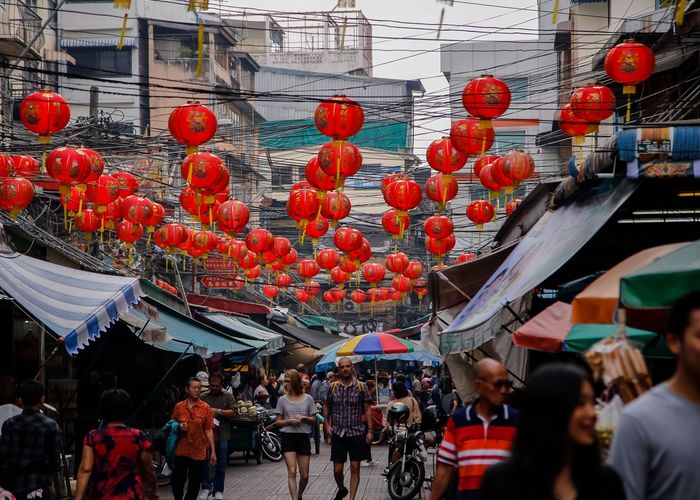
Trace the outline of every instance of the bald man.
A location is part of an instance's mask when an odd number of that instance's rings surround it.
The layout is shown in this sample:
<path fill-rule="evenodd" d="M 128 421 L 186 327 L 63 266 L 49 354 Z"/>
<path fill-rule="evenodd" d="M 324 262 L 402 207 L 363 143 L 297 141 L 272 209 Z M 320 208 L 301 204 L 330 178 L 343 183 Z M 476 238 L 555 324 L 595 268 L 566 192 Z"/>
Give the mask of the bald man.
<path fill-rule="evenodd" d="M 448 420 L 444 438 L 438 452 L 438 465 L 429 500 L 440 500 L 448 487 L 454 472 L 458 472 L 458 500 L 471 500 L 477 498 L 482 478 L 487 468 L 491 465 L 508 458 L 516 432 L 517 412 L 504 403 L 512 388 L 506 368 L 502 363 L 492 359 L 483 359 L 474 366 L 474 388 L 478 396 L 469 407 L 459 407 Z"/>

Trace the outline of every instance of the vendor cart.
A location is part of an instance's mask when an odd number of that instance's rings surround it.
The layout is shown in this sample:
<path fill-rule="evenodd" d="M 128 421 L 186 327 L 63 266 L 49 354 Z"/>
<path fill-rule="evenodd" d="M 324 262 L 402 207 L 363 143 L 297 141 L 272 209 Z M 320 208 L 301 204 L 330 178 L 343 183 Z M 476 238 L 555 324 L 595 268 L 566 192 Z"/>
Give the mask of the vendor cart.
<path fill-rule="evenodd" d="M 258 435 L 258 429 L 259 421 L 257 417 L 247 417 L 240 416 L 231 419 L 230 428 L 231 428 L 228 446 L 229 455 L 235 452 L 243 452 L 246 464 L 250 457 L 254 457 L 259 465 L 261 462 L 261 441 Z"/>

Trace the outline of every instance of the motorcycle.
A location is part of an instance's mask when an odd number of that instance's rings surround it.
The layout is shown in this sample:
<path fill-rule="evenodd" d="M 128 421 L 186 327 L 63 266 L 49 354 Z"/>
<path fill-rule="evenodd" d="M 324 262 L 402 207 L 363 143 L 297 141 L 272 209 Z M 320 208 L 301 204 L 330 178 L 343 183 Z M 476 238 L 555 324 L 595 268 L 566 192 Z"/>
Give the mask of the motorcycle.
<path fill-rule="evenodd" d="M 414 498 L 421 490 L 425 477 L 425 465 L 422 451 L 425 439 L 424 433 L 416 426 L 410 427 L 397 431 L 389 443 L 393 452 L 392 463 L 387 474 L 388 490 L 392 500 L 408 500 Z"/>
<path fill-rule="evenodd" d="M 276 433 L 271 430 L 275 427 L 276 414 L 258 406 L 257 411 L 258 419 L 257 436 L 260 441 L 260 449 L 264 457 L 270 461 L 275 462 L 279 462 L 283 459 L 281 443 L 279 438 Z"/>

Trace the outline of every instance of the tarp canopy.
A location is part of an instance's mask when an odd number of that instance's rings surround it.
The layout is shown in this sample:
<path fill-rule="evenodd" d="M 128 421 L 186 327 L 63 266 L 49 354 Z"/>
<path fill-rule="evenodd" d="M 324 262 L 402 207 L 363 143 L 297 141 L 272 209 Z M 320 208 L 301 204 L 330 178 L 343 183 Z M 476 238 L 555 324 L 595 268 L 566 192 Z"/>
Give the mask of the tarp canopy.
<path fill-rule="evenodd" d="M 289 323 L 277 322 L 271 323 L 282 331 L 302 343 L 316 349 L 321 349 L 330 345 L 338 341 L 338 337 L 333 335 L 328 334 L 302 327 L 296 326 Z"/>
<path fill-rule="evenodd" d="M 207 312 L 205 313 L 197 313 L 207 322 L 211 322 L 215 326 L 230 331 L 230 335 L 237 338 L 244 343 L 249 343 L 254 342 L 259 348 L 263 348 L 266 354 L 273 354 L 278 352 L 284 348 L 285 343 L 282 335 L 271 331 L 261 326 L 254 326 L 245 322 L 233 315 L 223 313 Z"/>
<path fill-rule="evenodd" d="M 63 338 L 66 350 L 71 354 L 76 354 L 91 341 L 95 339 L 144 295 L 141 289 L 137 278 L 99 274 L 62 266 L 14 252 L 1 252 L 0 257 L 0 288 L 33 317 L 50 331 Z"/>
<path fill-rule="evenodd" d="M 626 179 L 621 181 L 614 179 L 602 183 L 597 187 L 574 198 L 566 205 L 555 211 L 545 213 L 480 290 L 455 318 L 450 325 L 440 336 L 440 351 L 443 355 L 471 351 L 495 336 L 514 314 L 509 310 L 511 303 L 519 300 L 563 265 L 599 230 L 636 189 L 636 184 Z"/>
<path fill-rule="evenodd" d="M 316 327 L 321 327 L 332 333 L 339 333 L 341 329 L 336 319 L 324 316 L 295 314 L 294 316 L 296 320 L 302 323 L 307 327 L 311 328 Z"/>

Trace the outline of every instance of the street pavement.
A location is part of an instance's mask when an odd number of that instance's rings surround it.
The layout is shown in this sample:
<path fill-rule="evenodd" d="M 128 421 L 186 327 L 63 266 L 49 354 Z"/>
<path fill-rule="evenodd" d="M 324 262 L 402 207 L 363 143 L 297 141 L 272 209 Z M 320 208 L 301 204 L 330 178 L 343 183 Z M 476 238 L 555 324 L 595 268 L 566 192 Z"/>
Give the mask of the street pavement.
<path fill-rule="evenodd" d="M 252 457 L 246 465 L 242 453 L 233 453 L 226 476 L 224 498 L 231 500 L 290 500 L 287 482 L 287 474 L 284 462 L 272 463 L 264 459 L 259 466 Z M 333 476 L 330 458 L 330 447 L 322 443 L 320 455 L 311 455 L 309 484 L 303 495 L 304 500 L 332 500 L 337 490 Z M 385 480 L 381 473 L 386 463 L 387 455 L 387 445 L 372 447 L 374 459 L 381 464 L 373 466 L 360 468 L 361 481 L 356 499 L 379 500 L 390 500 Z M 164 486 L 160 491 L 162 500 L 172 500 L 173 496 L 169 486 Z M 349 487 L 349 470 L 346 464 L 345 485 Z M 431 476 L 433 454 L 431 454 L 427 473 Z M 429 496 L 428 489 L 423 489 L 423 498 Z"/>

